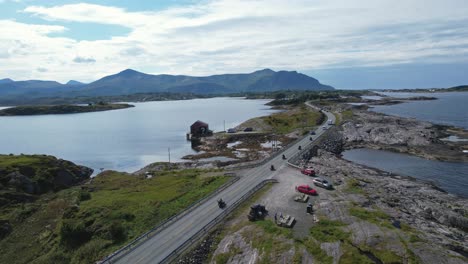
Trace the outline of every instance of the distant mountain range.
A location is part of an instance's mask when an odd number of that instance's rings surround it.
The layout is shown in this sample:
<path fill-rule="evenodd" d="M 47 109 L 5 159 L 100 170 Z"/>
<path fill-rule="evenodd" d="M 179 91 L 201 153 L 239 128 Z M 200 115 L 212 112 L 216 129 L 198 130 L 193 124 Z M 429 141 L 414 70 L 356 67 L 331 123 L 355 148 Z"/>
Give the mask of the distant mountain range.
<path fill-rule="evenodd" d="M 203 95 L 251 92 L 261 92 L 283 90 L 334 90 L 331 86 L 321 84 L 318 80 L 295 71 L 275 71 L 266 69 L 247 74 L 227 74 L 198 77 L 179 75 L 154 75 L 142 73 L 131 69 L 128 69 L 114 75 L 110 75 L 88 84 L 84 84 L 73 80 L 63 84 L 53 81 L 30 80 L 26 81 L 14 81 L 10 79 L 0 79 L 0 97 L 7 98 L 33 98 L 48 97 L 107 96 L 126 95 L 140 93 L 190 93 Z"/>

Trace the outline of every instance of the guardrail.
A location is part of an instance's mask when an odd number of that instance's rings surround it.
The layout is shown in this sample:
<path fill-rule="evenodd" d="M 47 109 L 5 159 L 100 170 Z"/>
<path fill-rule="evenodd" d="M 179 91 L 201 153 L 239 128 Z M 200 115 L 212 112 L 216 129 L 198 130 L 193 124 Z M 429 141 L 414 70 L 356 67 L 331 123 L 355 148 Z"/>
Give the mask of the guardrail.
<path fill-rule="evenodd" d="M 329 130 L 327 130 L 327 131 L 323 133 L 311 143 L 306 145 L 306 147 L 301 151 L 290 158 L 288 159 L 287 164 L 292 167 L 300 169 L 302 169 L 298 161 L 302 160 L 302 155 L 312 150 L 312 149 L 316 144 L 317 146 L 317 142 L 320 141 Z M 326 115 L 325 114 L 326 118 L 322 124 L 322 125 L 327 123 L 328 119 L 328 116 Z M 315 108 L 314 106 L 307 104 L 309 106 Z M 319 110 L 322 112 L 323 112 L 323 110 Z"/>
<path fill-rule="evenodd" d="M 104 264 L 106 263 L 110 264 L 124 256 L 128 253 L 132 251 L 147 240 L 157 234 L 160 230 L 174 221 L 185 215 L 193 210 L 206 200 L 210 199 L 231 185 L 241 177 L 236 176 L 219 188 L 212 194 L 193 203 L 185 210 L 167 219 L 140 236 L 122 248 L 111 254 L 98 263 Z M 224 217 L 238 207 L 240 203 L 241 203 L 269 182 L 278 182 L 275 180 L 269 179 L 263 181 L 244 195 L 237 201 L 223 211 L 223 213 L 214 219 L 189 239 L 187 240 L 179 247 L 161 262 L 166 263 L 178 257 L 194 240 L 199 238 L 215 225 L 219 223 Z M 259 166 L 264 164 L 277 156 L 293 145 L 307 137 L 309 135 L 302 137 L 290 143 L 274 154 L 257 163 L 231 168 L 236 170 Z M 295 157 L 305 152 L 305 149 L 287 161 L 291 165 L 289 161 Z M 326 118 L 322 124 L 322 125 L 326 123 L 328 119 L 327 115 Z M 317 107 L 307 104 L 310 108 L 315 108 Z M 309 144 L 307 149 L 314 144 Z"/>
<path fill-rule="evenodd" d="M 226 169 L 227 170 L 235 170 L 246 169 L 255 167 L 263 165 L 276 157 L 282 153 L 287 149 L 297 143 L 304 139 L 304 138 L 308 136 L 303 136 L 305 137 L 301 137 L 289 143 L 285 146 L 280 149 L 271 155 L 267 157 L 262 160 L 251 164 L 236 166 Z"/>
<path fill-rule="evenodd" d="M 122 248 L 116 251 L 99 262 L 100 264 L 104 264 L 106 263 L 110 264 L 118 260 L 124 256 L 128 253 L 132 251 L 147 240 L 157 234 L 161 229 L 170 224 L 181 217 L 192 211 L 205 201 L 220 193 L 235 182 L 241 178 L 238 176 L 232 176 L 232 173 L 226 173 L 224 174 L 233 177 L 229 181 L 224 184 L 214 192 L 207 196 L 203 198 L 198 200 L 190 205 L 183 211 L 165 220 L 154 227 L 150 230 L 141 235 L 137 238 Z"/>
<path fill-rule="evenodd" d="M 299 138 L 289 143 L 276 152 L 262 160 L 261 161 L 250 164 L 231 167 L 232 168 L 227 168 L 227 170 L 235 170 L 246 169 L 255 167 L 263 165 L 269 161 L 276 157 L 290 147 L 301 141 L 305 138 L 309 137 L 311 135 L 306 135 L 304 136 Z M 324 113 L 324 111 L 317 107 L 306 103 L 306 105 L 312 108 L 316 109 L 325 114 L 325 120 L 319 126 L 326 124 L 328 120 L 328 116 Z M 300 152 L 301 154 L 305 152 L 305 150 Z M 289 164 L 289 160 L 293 158 L 287 160 Z M 310 144 L 308 146 L 312 145 L 314 144 Z"/>
<path fill-rule="evenodd" d="M 223 212 L 207 224 L 201 229 L 181 245 L 169 255 L 163 259 L 160 263 L 165 264 L 170 263 L 180 257 L 184 252 L 186 250 L 192 246 L 194 242 L 198 241 L 206 235 L 207 235 L 212 228 L 221 222 L 224 218 L 238 207 L 242 203 L 246 200 L 252 195 L 268 183 L 277 183 L 278 181 L 274 179 L 268 179 L 264 180 L 258 184 L 252 189 L 231 205 L 222 211 Z"/>

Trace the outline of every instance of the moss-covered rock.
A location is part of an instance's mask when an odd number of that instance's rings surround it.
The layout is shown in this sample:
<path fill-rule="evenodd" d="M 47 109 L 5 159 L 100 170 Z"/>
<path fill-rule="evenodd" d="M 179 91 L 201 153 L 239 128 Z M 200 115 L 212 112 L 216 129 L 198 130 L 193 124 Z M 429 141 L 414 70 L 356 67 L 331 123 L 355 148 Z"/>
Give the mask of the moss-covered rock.
<path fill-rule="evenodd" d="M 90 177 L 93 171 L 92 169 L 82 166 L 77 165 L 69 161 L 58 159 L 52 156 L 40 155 L 0 155 L 0 207 L 16 203 L 29 202 L 35 199 L 39 195 L 49 192 L 55 192 L 75 185 Z"/>

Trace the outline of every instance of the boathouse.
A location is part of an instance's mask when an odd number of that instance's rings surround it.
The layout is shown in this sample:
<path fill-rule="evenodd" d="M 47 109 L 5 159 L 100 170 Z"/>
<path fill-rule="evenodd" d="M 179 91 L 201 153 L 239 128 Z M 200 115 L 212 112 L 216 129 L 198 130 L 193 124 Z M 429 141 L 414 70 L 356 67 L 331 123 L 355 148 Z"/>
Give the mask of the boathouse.
<path fill-rule="evenodd" d="M 209 128 L 208 124 L 199 120 L 198 120 L 190 126 L 190 134 L 194 137 L 204 136 L 208 136 L 212 134 L 212 131 L 209 130 Z"/>

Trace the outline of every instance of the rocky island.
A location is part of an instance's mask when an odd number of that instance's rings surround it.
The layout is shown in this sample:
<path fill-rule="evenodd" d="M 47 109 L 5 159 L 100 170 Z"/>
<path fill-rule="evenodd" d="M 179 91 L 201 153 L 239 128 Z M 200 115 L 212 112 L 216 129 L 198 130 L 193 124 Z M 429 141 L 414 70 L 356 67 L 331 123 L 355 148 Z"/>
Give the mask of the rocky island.
<path fill-rule="evenodd" d="M 17 116 L 36 115 L 59 114 L 69 114 L 80 113 L 93 112 L 113 110 L 123 109 L 127 108 L 134 107 L 134 105 L 119 103 L 105 103 L 101 102 L 96 104 L 80 105 L 50 105 L 20 106 L 8 108 L 0 110 L 0 116 Z"/>

